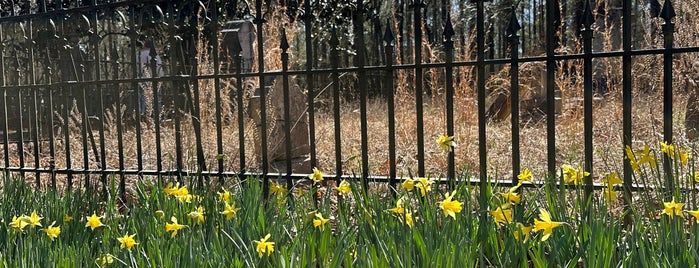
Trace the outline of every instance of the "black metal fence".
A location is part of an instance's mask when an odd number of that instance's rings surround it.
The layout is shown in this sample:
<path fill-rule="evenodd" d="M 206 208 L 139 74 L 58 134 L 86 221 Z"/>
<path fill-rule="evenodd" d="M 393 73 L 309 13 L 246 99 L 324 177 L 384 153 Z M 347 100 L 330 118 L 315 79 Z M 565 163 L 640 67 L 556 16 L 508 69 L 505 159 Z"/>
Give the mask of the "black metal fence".
<path fill-rule="evenodd" d="M 444 62 L 423 62 L 423 1 L 417 1 L 412 7 L 414 62 L 410 64 L 396 64 L 394 24 L 390 18 L 385 24 L 381 40 L 370 40 L 380 48 L 383 65 L 366 64 L 365 18 L 367 14 L 363 1 L 356 1 L 353 18 L 353 66 L 341 67 L 339 34 L 334 29 L 326 46 L 330 65 L 322 68 L 313 62 L 320 55 L 311 44 L 315 20 L 310 0 L 296 6 L 285 3 L 284 8 L 294 7 L 301 11 L 296 24 L 305 29 L 304 36 L 289 40 L 284 30 L 280 31 L 278 48 L 268 45 L 263 27 L 277 1 L 256 1 L 250 6 L 212 1 L 10 1 L 11 7 L 0 8 L 0 89 L 2 93 L 2 170 L 35 177 L 37 184 L 65 181 L 70 188 L 78 177 L 89 188 L 98 176 L 106 187 L 107 176 L 113 174 L 120 177 L 122 193 L 128 176 L 198 176 L 199 180 L 245 175 L 286 178 L 289 184 L 307 174 L 293 174 L 292 157 L 286 157 L 280 172 L 270 172 L 270 138 L 268 132 L 272 119 L 268 118 L 270 78 L 281 78 L 284 155 L 292 156 L 292 127 L 291 109 L 300 105 L 289 97 L 294 88 L 291 78 L 302 80 L 306 98 L 303 103 L 308 129 L 308 164 L 312 167 L 318 164 L 315 140 L 334 139 L 335 174 L 328 177 L 387 182 L 394 186 L 398 179 L 397 168 L 394 88 L 398 71 L 412 71 L 415 104 L 417 176 L 426 176 L 423 105 L 425 70 L 443 70 L 447 136 L 454 136 L 454 70 L 469 68 L 475 70 L 474 84 L 477 93 L 479 181 L 487 182 L 486 111 L 486 81 L 490 66 L 510 66 L 512 152 L 512 185 L 520 172 L 519 64 L 542 61 L 546 66 L 546 122 L 548 173 L 557 172 L 555 103 L 557 66 L 560 61 L 582 60 L 584 71 L 584 170 L 592 171 L 593 58 L 621 58 L 623 78 L 623 146 L 631 145 L 632 62 L 636 56 L 663 55 L 664 140 L 672 143 L 673 55 L 699 51 L 699 46 L 673 48 L 674 16 L 672 1 L 666 0 L 659 14 L 663 21 L 664 48 L 634 49 L 632 43 L 632 9 L 632 1 L 623 1 L 622 47 L 620 51 L 592 52 L 594 18 L 590 3 L 586 0 L 577 26 L 581 27 L 582 53 L 561 54 L 558 50 L 560 26 L 559 1 L 545 1 L 545 21 L 527 21 L 535 27 L 545 26 L 545 56 L 520 57 L 520 23 L 515 12 L 510 12 L 509 24 L 504 26 L 509 54 L 497 59 L 487 58 L 486 27 L 485 0 L 469 3 L 475 10 L 474 46 L 475 60 L 455 61 L 454 38 L 456 34 L 450 19 L 445 21 L 443 31 Z M 361 174 L 343 174 L 342 125 L 340 119 L 341 76 L 352 73 L 360 105 Z M 369 169 L 367 103 L 371 88 L 383 87 L 388 110 L 388 173 L 380 174 Z M 332 135 L 319 136 L 316 130 L 316 98 L 322 90 L 319 78 L 329 79 L 334 119 Z M 298 67 L 290 68 L 289 49 L 303 44 L 305 54 L 293 56 L 307 59 Z M 457 176 L 454 151 L 449 153 L 445 182 L 454 182 Z M 279 53 L 280 70 L 270 70 L 264 58 L 272 53 Z M 624 161 L 624 183 L 632 186 L 630 165 Z M 251 88 L 255 89 L 258 103 L 248 105 Z M 591 193 L 594 186 L 591 175 L 586 177 L 586 191 Z M 248 113 L 256 113 L 259 122 L 249 123 Z M 254 145 L 250 143 L 250 135 L 257 137 Z M 516 5 L 513 9 L 531 15 Z M 228 139 L 228 130 L 238 134 Z M 205 153 L 209 146 L 216 154 Z"/>

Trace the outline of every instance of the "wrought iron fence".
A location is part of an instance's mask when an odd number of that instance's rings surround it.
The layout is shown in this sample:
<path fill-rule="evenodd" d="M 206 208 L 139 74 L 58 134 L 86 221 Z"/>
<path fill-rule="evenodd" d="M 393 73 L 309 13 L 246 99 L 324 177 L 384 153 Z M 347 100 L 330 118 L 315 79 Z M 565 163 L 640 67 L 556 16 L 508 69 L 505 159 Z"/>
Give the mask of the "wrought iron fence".
<path fill-rule="evenodd" d="M 561 54 L 556 51 L 560 39 L 555 30 L 546 30 L 544 56 L 520 57 L 520 24 L 516 12 L 512 12 L 506 30 L 509 56 L 494 59 L 486 57 L 485 1 L 475 1 L 475 60 L 456 61 L 453 38 L 456 34 L 450 19 L 444 21 L 443 38 L 444 62 L 423 62 L 422 0 L 413 5 L 413 64 L 396 63 L 394 25 L 391 19 L 386 22 L 381 40 L 371 40 L 380 46 L 383 65 L 367 65 L 365 46 L 365 10 L 363 1 L 357 1 L 353 23 L 355 29 L 353 66 L 341 67 L 339 34 L 333 29 L 328 45 L 330 66 L 320 67 L 313 63 L 318 55 L 311 44 L 314 19 L 310 0 L 303 3 L 299 24 L 305 29 L 304 36 L 291 41 L 306 45 L 301 68 L 290 68 L 289 51 L 291 45 L 284 30 L 280 32 L 278 49 L 265 44 L 265 10 L 278 3 L 255 2 L 253 6 L 231 7 L 216 1 L 38 1 L 12 2 L 11 8 L 0 9 L 0 87 L 2 94 L 2 129 L 3 171 L 34 177 L 38 185 L 48 182 L 55 187 L 57 178 L 72 186 L 75 178 L 81 178 L 85 187 L 91 187 L 93 177 L 100 177 L 104 188 L 109 174 L 119 176 L 122 193 L 128 176 L 197 176 L 200 183 L 212 177 L 222 179 L 233 176 L 258 175 L 266 180 L 276 177 L 291 182 L 307 175 L 294 173 L 292 154 L 296 149 L 308 152 L 307 166 L 314 167 L 318 163 L 315 140 L 334 139 L 335 174 L 327 177 L 354 179 L 364 182 L 383 181 L 395 186 L 398 178 L 397 168 L 394 88 L 398 71 L 413 71 L 416 130 L 417 176 L 426 176 L 423 122 L 424 70 L 443 69 L 445 84 L 446 136 L 454 136 L 454 74 L 456 69 L 475 68 L 474 84 L 477 92 L 479 176 L 474 182 L 487 182 L 486 111 L 486 83 L 489 66 L 501 65 L 510 67 L 512 158 L 512 181 L 499 181 L 516 185 L 520 167 L 519 65 L 530 62 L 544 62 L 546 67 L 546 98 L 547 172 L 556 174 L 556 125 L 555 106 L 557 63 L 568 60 L 582 60 L 584 71 L 584 170 L 592 171 L 593 58 L 622 58 L 623 88 L 623 146 L 631 145 L 632 63 L 635 56 L 663 55 L 664 139 L 672 143 L 673 55 L 699 51 L 699 46 L 673 48 L 674 16 L 672 1 L 666 0 L 662 9 L 664 47 L 655 49 L 633 49 L 630 1 L 623 1 L 622 47 L 620 51 L 592 52 L 594 19 L 589 1 L 585 1 L 580 19 L 583 53 Z M 359 96 L 361 174 L 347 175 L 343 168 L 342 126 L 340 119 L 341 76 L 353 74 Z M 380 174 L 369 169 L 367 99 L 375 81 L 383 88 L 387 105 L 388 173 Z M 317 80 L 329 76 L 334 120 L 332 136 L 319 136 L 315 128 L 316 98 L 321 90 Z M 281 136 L 270 137 L 269 133 L 273 118 L 268 118 L 270 81 L 281 77 Z M 292 133 L 298 121 L 290 116 L 300 101 L 306 119 L 307 149 L 294 148 Z M 560 28 L 558 1 L 546 1 L 544 23 L 546 29 Z M 270 170 L 270 145 L 280 139 L 283 143 L 285 159 L 275 173 Z M 444 182 L 453 184 L 457 178 L 455 156 L 450 151 Z M 292 76 L 304 81 L 305 100 L 292 100 Z M 264 58 L 271 53 L 279 53 L 282 70 L 269 70 Z M 624 161 L 624 185 L 632 185 L 630 164 Z M 590 175 L 585 178 L 586 192 L 590 194 L 595 186 Z M 205 147 L 214 145 L 215 154 L 205 153 Z M 250 124 L 246 114 L 252 114 L 257 122 Z M 230 130 L 238 134 L 231 138 L 223 133 Z M 239 9 L 250 16 L 241 20 Z M 252 97 L 246 95 L 251 88 L 257 89 Z M 214 133 L 201 130 L 214 125 Z M 226 160 L 237 156 L 237 164 Z M 255 135 L 252 145 L 247 135 Z"/>

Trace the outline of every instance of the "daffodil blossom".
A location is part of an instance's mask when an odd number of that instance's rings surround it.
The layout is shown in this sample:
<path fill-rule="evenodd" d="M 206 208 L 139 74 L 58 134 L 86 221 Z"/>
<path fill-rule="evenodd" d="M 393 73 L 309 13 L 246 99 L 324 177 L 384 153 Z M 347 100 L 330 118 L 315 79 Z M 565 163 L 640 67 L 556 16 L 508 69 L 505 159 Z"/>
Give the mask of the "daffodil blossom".
<path fill-rule="evenodd" d="M 258 254 L 259 257 L 262 257 L 264 253 L 267 253 L 268 257 L 274 250 L 274 242 L 269 242 L 267 241 L 271 238 L 271 234 L 267 234 L 265 237 L 258 241 L 259 240 L 256 240 L 252 241 L 256 243 L 256 250 Z"/>
<path fill-rule="evenodd" d="M 559 227 L 565 223 L 561 222 L 556 222 L 552 221 L 549 212 L 542 208 L 538 209 L 540 210 L 539 218 L 534 220 L 534 229 L 533 227 L 534 232 L 543 231 L 543 235 L 541 241 L 544 241 L 548 239 L 552 233 L 553 229 Z"/>
<path fill-rule="evenodd" d="M 443 211 L 445 216 L 451 216 L 454 220 L 456 215 L 455 214 L 460 212 L 462 209 L 462 202 L 456 201 L 457 200 L 452 200 L 453 196 L 457 193 L 455 189 L 451 194 L 445 194 L 445 198 L 444 200 L 439 202 L 439 206 Z"/>

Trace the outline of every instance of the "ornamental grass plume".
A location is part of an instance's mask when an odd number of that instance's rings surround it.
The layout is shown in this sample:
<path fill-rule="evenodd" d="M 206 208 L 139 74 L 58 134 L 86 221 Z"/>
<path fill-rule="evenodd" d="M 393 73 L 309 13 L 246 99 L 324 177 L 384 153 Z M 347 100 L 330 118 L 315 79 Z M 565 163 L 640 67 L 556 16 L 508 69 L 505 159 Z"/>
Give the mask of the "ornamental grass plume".
<path fill-rule="evenodd" d="M 538 219 L 534 219 L 534 224 L 533 231 L 536 232 L 543 230 L 543 235 L 541 241 L 545 241 L 549 238 L 552 233 L 553 229 L 558 227 L 564 224 L 564 222 L 556 222 L 552 221 L 549 212 L 542 208 L 539 209 L 540 214 Z"/>
<path fill-rule="evenodd" d="M 668 215 L 672 219 L 675 215 L 679 217 L 683 217 L 682 209 L 683 205 L 683 203 L 679 203 L 675 202 L 674 197 L 671 202 L 664 202 L 664 208 L 662 212 L 662 213 Z"/>
<path fill-rule="evenodd" d="M 259 257 L 262 257 L 264 253 L 267 253 L 267 256 L 271 255 L 271 254 L 274 250 L 274 242 L 269 242 L 267 241 L 271 238 L 271 234 L 268 233 L 265 237 L 258 241 L 259 240 L 256 240 L 252 241 L 256 243 L 256 250 L 258 254 Z"/>
<path fill-rule="evenodd" d="M 187 226 L 180 224 L 179 224 L 176 217 L 172 215 L 171 219 L 171 223 L 166 223 L 165 227 L 165 231 L 168 232 L 172 232 L 170 237 L 174 237 L 177 233 L 177 232 Z"/>
<path fill-rule="evenodd" d="M 323 181 L 323 175 L 317 167 L 313 169 L 313 173 L 309 174 L 308 176 L 314 183 L 315 184 Z"/>
<path fill-rule="evenodd" d="M 117 239 L 120 243 L 120 248 L 122 249 L 126 249 L 130 251 L 134 246 L 138 244 L 134 238 L 136 234 L 129 235 L 127 232 L 124 236 L 117 238 Z"/>
<path fill-rule="evenodd" d="M 337 185 L 336 189 L 340 195 L 348 195 L 351 193 L 351 189 L 350 185 L 346 180 L 342 180 L 338 186 Z"/>
<path fill-rule="evenodd" d="M 52 241 L 60 235 L 61 231 L 60 225 L 55 227 L 54 228 L 55 222 L 54 220 L 51 224 L 51 225 L 44 229 L 42 229 L 51 240 Z"/>
<path fill-rule="evenodd" d="M 92 229 L 90 230 L 92 230 L 105 225 L 101 222 L 101 218 L 104 216 L 100 216 L 98 217 L 94 212 L 92 215 L 86 218 L 86 223 L 85 227 L 88 227 Z"/>
<path fill-rule="evenodd" d="M 441 135 L 436 139 L 436 143 L 445 151 L 448 152 L 452 152 L 454 147 L 456 147 L 456 143 L 454 141 L 454 136 L 451 136 Z"/>
<path fill-rule="evenodd" d="M 457 193 L 455 189 L 451 194 L 445 194 L 445 198 L 444 200 L 439 202 L 439 206 L 443 211 L 445 216 L 451 216 L 454 220 L 455 218 L 455 214 L 460 212 L 462 209 L 462 202 L 456 201 L 457 200 L 452 200 L 453 196 Z"/>

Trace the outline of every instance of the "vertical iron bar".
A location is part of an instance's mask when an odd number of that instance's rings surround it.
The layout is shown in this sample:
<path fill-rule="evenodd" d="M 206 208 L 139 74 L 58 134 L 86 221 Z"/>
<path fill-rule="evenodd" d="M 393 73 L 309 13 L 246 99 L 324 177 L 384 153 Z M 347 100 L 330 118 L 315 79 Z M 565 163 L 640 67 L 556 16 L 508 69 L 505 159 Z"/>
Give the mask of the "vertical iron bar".
<path fill-rule="evenodd" d="M 7 169 L 9 166 L 9 132 L 7 92 L 5 74 L 5 60 L 4 54 L 6 46 L 4 39 L 3 27 L 0 23 L 0 86 L 2 86 L 2 102 L 3 120 L 2 118 L 3 126 L 3 145 L 4 167 Z"/>
<path fill-rule="evenodd" d="M 260 89 L 260 113 L 261 123 L 259 136 L 261 135 L 261 162 L 263 177 L 263 195 L 266 200 L 269 194 L 268 162 L 267 147 L 266 104 L 266 93 L 264 67 L 264 53 L 263 24 L 265 21 L 262 11 L 262 0 L 256 0 L 256 16 L 254 22 L 257 26 L 257 46 L 258 51 L 257 55 L 258 63 L 258 74 Z"/>
<path fill-rule="evenodd" d="M 24 126 L 23 107 L 23 103 L 22 89 L 18 87 L 17 92 L 18 101 L 17 99 L 18 124 L 17 133 L 18 134 L 17 147 L 18 152 L 19 164 L 20 168 L 25 168 L 24 145 Z M 15 57 L 16 67 L 15 71 L 16 75 L 16 85 L 19 86 L 21 85 L 21 66 L 19 59 L 19 54 L 15 48 Z M 24 172 L 22 169 L 20 172 L 21 177 L 24 177 Z"/>
<path fill-rule="evenodd" d="M 46 58 L 45 64 L 46 63 L 45 77 L 49 96 L 48 102 L 49 138 L 49 153 L 50 157 L 49 161 L 49 165 L 51 181 L 51 189 L 56 190 L 56 175 L 54 171 L 55 169 L 55 146 L 54 119 L 54 115 L 53 111 L 54 107 L 53 94 L 54 88 L 52 78 L 53 72 L 50 53 L 50 39 L 46 41 L 46 52 L 45 56 Z M 56 29 L 53 27 L 54 35 Z M 2 57 L 2 53 L 0 51 L 0 57 Z M 0 62 L 0 66 L 4 63 Z"/>
<path fill-rule="evenodd" d="M 79 84 L 79 95 L 80 101 L 76 103 L 81 106 L 79 108 L 81 115 L 81 136 L 83 152 L 83 170 L 89 169 L 89 158 L 88 135 L 92 136 L 91 129 L 90 131 L 87 104 L 87 94 L 86 85 L 80 83 L 86 81 L 85 74 L 84 63 L 82 62 L 82 57 L 77 60 L 81 60 L 80 64 L 76 65 L 76 60 L 71 51 L 70 55 L 73 69 L 75 70 L 74 74 L 75 82 Z M 91 190 L 90 183 L 90 173 L 85 173 L 83 178 L 85 189 Z M 75 47 L 80 45 L 76 42 Z M 81 53 L 76 48 L 77 53 Z"/>
<path fill-rule="evenodd" d="M 33 33 L 33 21 L 29 20 L 29 38 L 27 41 L 27 47 L 29 55 L 29 82 L 32 87 L 32 99 L 30 115 L 33 115 L 33 124 L 29 129 L 33 129 L 34 139 L 34 144 L 33 149 L 34 157 L 35 179 L 36 187 L 40 187 L 40 178 L 41 174 L 39 171 L 40 165 L 41 151 L 40 126 L 39 122 L 40 116 L 38 102 L 38 93 L 39 89 L 36 85 L 36 78 L 35 61 L 33 41 L 34 38 Z"/>
<path fill-rule="evenodd" d="M 285 153 L 286 175 L 287 188 L 290 189 L 292 185 L 292 180 L 291 176 L 292 170 L 291 153 L 292 151 L 291 134 L 290 104 L 289 87 L 288 66 L 289 56 L 287 51 L 289 47 L 287 40 L 286 32 L 284 26 L 281 29 L 281 34 L 280 49 L 282 49 L 281 57 L 282 65 L 282 75 L 283 97 L 284 136 L 285 144 Z"/>
<path fill-rule="evenodd" d="M 339 42 L 336 29 L 333 28 L 330 41 L 331 49 L 331 62 L 332 74 L 331 72 L 333 87 L 333 107 L 335 147 L 335 160 L 336 164 L 335 168 L 336 179 L 339 185 L 340 178 L 343 174 L 342 167 L 342 153 L 341 130 L 340 107 L 340 95 L 339 74 L 338 70 L 339 66 Z"/>
<path fill-rule="evenodd" d="M 520 155 L 520 128 L 519 117 L 520 117 L 519 104 L 519 50 L 518 46 L 520 43 L 518 32 L 521 28 L 516 15 L 516 7 L 513 6 L 513 11 L 508 29 L 509 33 L 510 55 L 510 74 L 511 120 L 512 156 L 512 183 L 516 185 L 519 181 L 518 176 L 520 173 L 521 168 Z"/>
<path fill-rule="evenodd" d="M 213 50 L 214 76 L 216 119 L 216 128 L 217 158 L 219 181 L 219 183 L 222 187 L 224 182 L 223 173 L 224 169 L 223 146 L 223 135 L 222 112 L 221 85 L 221 79 L 219 78 L 221 65 L 219 55 L 220 51 L 219 44 L 219 37 L 220 25 L 218 19 L 218 11 L 215 7 L 211 9 L 212 15 L 212 21 L 210 25 L 212 34 Z"/>
<path fill-rule="evenodd" d="M 121 84 L 113 84 L 113 87 L 116 88 L 116 104 L 117 140 L 118 166 L 119 166 L 119 187 L 118 191 L 123 199 L 125 196 L 125 178 L 124 171 L 125 167 L 124 146 L 124 136 L 122 107 L 121 88 L 122 88 Z M 109 36 L 110 52 L 113 66 L 112 75 L 113 79 L 118 80 L 120 77 L 119 73 L 120 67 L 119 55 L 111 35 Z M 112 30 L 113 23 L 108 23 L 109 29 L 111 32 Z"/>
<path fill-rule="evenodd" d="M 162 163 L 162 150 L 161 139 L 160 116 L 162 108 L 160 107 L 161 101 L 160 91 L 158 87 L 159 82 L 155 78 L 159 76 L 156 57 L 158 56 L 155 46 L 155 42 L 153 41 L 149 52 L 150 62 L 147 63 L 150 70 L 150 78 L 154 80 L 151 81 L 151 89 L 153 98 L 152 101 L 152 109 L 155 134 L 155 145 L 156 149 L 155 153 L 156 161 L 156 169 L 159 173 L 157 178 L 160 183 L 162 180 L 160 172 L 163 170 Z M 141 56 L 139 52 L 139 59 Z M 144 89 L 144 94 L 146 94 Z"/>
<path fill-rule="evenodd" d="M 106 171 L 107 163 L 106 156 L 105 133 L 104 128 L 105 124 L 104 115 L 105 110 L 104 105 L 104 87 L 101 85 L 96 85 L 99 93 L 99 108 L 100 112 L 98 114 L 99 122 L 100 152 L 100 163 L 102 187 L 103 192 L 107 193 L 107 176 Z M 101 60 L 101 55 L 99 47 L 101 39 L 99 35 L 99 12 L 95 10 L 93 16 L 94 22 L 93 35 L 91 36 L 95 50 L 94 62 L 95 76 L 93 80 L 98 81 L 102 79 Z M 97 0 L 93 0 L 91 5 L 96 6 L 97 4 Z"/>
<path fill-rule="evenodd" d="M 663 117 L 664 125 L 663 136 L 666 143 L 673 144 L 673 125 L 672 121 L 673 109 L 673 69 L 673 57 L 674 25 L 672 21 L 675 16 L 675 12 L 671 0 L 665 0 L 660 16 L 664 21 L 662 28 L 664 39 L 663 66 L 664 73 L 663 80 L 663 98 L 664 102 Z M 674 191 L 674 180 L 673 176 L 671 156 L 667 154 L 663 154 L 664 165 L 666 176 L 668 192 L 671 196 Z"/>
<path fill-rule="evenodd" d="M 306 74 L 308 97 L 308 117 L 309 137 L 310 163 L 311 167 L 317 167 L 317 162 L 315 138 L 314 98 L 315 100 L 314 84 L 312 68 L 314 59 L 313 56 L 312 29 L 312 22 L 314 18 L 311 8 L 311 0 L 304 0 L 304 13 L 303 18 L 305 26 Z M 359 0 L 358 7 L 362 5 L 361 0 Z M 359 46 L 357 50 L 361 50 Z"/>
<path fill-rule="evenodd" d="M 476 31 L 477 47 L 477 99 L 478 129 L 479 159 L 479 177 L 481 181 L 481 190 L 484 195 L 486 191 L 487 173 L 487 159 L 486 136 L 486 128 L 485 107 L 486 103 L 485 70 L 485 65 L 484 61 L 485 57 L 485 29 L 484 22 L 485 18 L 484 13 L 484 5 L 483 0 L 477 0 Z"/>
<path fill-rule="evenodd" d="M 547 129 L 547 154 L 548 176 L 555 176 L 556 172 L 556 163 L 555 130 L 555 74 L 556 62 L 554 58 L 555 54 L 555 40 L 557 32 L 554 25 L 555 14 L 554 9 L 558 8 L 556 5 L 557 1 L 546 1 L 546 69 L 547 73 L 546 84 L 546 107 Z"/>
<path fill-rule="evenodd" d="M 420 0 L 415 0 L 412 6 L 414 14 L 414 54 L 415 76 L 416 120 L 417 143 L 418 177 L 425 177 L 424 148 L 424 142 L 423 95 L 422 49 L 422 22 L 421 9 L 427 6 Z"/>
<path fill-rule="evenodd" d="M 632 24 L 631 11 L 632 9 L 630 1 L 623 1 L 623 23 L 622 25 L 623 39 L 622 76 L 623 76 L 622 95 L 623 103 L 622 102 L 623 116 L 622 122 L 623 126 L 623 142 L 622 155 L 626 155 L 625 150 L 627 147 L 632 149 L 632 75 L 631 71 L 632 63 L 631 51 L 632 49 Z M 625 158 L 623 168 L 623 179 L 624 203 L 625 213 L 630 211 L 632 199 L 631 189 L 632 183 L 632 169 L 630 165 L 630 159 Z M 631 213 L 626 213 L 626 219 L 630 220 Z"/>
<path fill-rule="evenodd" d="M 394 55 L 393 57 L 395 42 L 395 38 L 392 32 L 392 27 L 391 20 L 387 20 L 385 33 L 384 36 L 384 49 L 386 68 L 384 81 L 386 89 L 386 93 L 388 98 L 388 137 L 389 145 L 388 143 L 389 159 L 389 184 L 392 189 L 396 189 L 396 179 L 397 175 L 396 160 L 396 139 L 395 134 L 396 130 L 395 123 L 395 98 L 394 75 Z M 397 191 L 392 191 L 395 198 Z"/>
<path fill-rule="evenodd" d="M 135 14 L 137 11 L 135 6 L 129 6 L 131 10 L 128 35 L 130 39 L 130 55 L 132 71 L 131 76 L 131 87 L 134 93 L 133 99 L 135 104 L 135 109 L 136 113 L 134 117 L 136 125 L 136 139 L 137 161 L 137 169 L 139 172 L 139 177 L 143 177 L 140 172 L 143 170 L 143 157 L 141 133 L 142 130 L 141 125 L 141 112 L 139 94 L 143 94 L 140 91 L 140 86 L 135 80 L 138 76 L 138 70 L 142 67 L 138 65 L 138 56 L 136 46 L 138 35 L 135 24 Z M 122 196 L 126 194 L 122 192 Z"/>
<path fill-rule="evenodd" d="M 367 81 L 366 72 L 364 68 L 365 60 L 364 23 L 364 5 L 363 0 L 358 0 L 357 5 L 356 26 L 357 32 L 356 39 L 357 49 L 356 62 L 358 78 L 358 85 L 360 92 L 360 117 L 361 141 L 362 183 L 364 192 L 368 190 L 369 163 L 368 156 L 368 143 L 367 108 Z"/>
<path fill-rule="evenodd" d="M 239 152 L 240 173 L 244 173 L 246 169 L 245 152 L 245 127 L 244 112 L 243 93 L 244 95 L 243 86 L 244 86 L 243 81 L 244 78 L 241 76 L 242 70 L 242 56 L 241 51 L 237 51 L 237 53 L 234 57 L 236 72 L 237 93 L 236 94 L 238 125 Z"/>
<path fill-rule="evenodd" d="M 184 99 L 183 91 L 187 88 L 181 80 L 174 80 L 170 82 L 172 88 L 175 92 L 173 113 L 175 129 L 175 152 L 177 176 L 178 182 L 183 183 L 182 172 L 183 168 L 182 131 L 181 132 L 182 117 L 184 117 Z M 182 27 L 182 25 L 177 25 L 177 21 L 181 14 L 177 15 L 173 3 L 168 3 L 168 14 L 170 14 L 170 19 L 168 31 L 170 35 L 169 38 L 171 44 L 174 44 L 174 50 L 176 55 L 174 57 L 176 66 L 172 66 L 171 70 L 177 70 L 172 72 L 175 75 L 184 76 L 185 62 L 185 57 L 183 51 L 184 42 L 182 38 L 179 38 L 178 27 Z"/>
<path fill-rule="evenodd" d="M 582 32 L 584 56 L 583 61 L 583 80 L 584 98 L 583 102 L 584 112 L 584 170 L 590 174 L 584 177 L 585 189 L 585 200 L 589 200 L 592 195 L 593 189 L 593 168 L 592 164 L 593 156 L 593 124 L 592 101 L 593 96 L 592 65 L 592 43 L 593 33 L 592 26 L 594 21 L 589 0 L 585 0 L 581 24 L 585 28 Z"/>
<path fill-rule="evenodd" d="M 446 119 L 447 137 L 453 137 L 455 132 L 454 125 L 454 94 L 453 67 L 453 50 L 454 46 L 452 37 L 455 33 L 451 21 L 450 15 L 447 15 L 446 19 L 446 23 L 443 34 L 444 40 L 446 60 L 445 67 L 446 99 Z M 456 148 L 452 148 L 448 154 L 448 158 L 447 177 L 449 185 L 449 190 L 453 190 L 456 186 L 455 181 L 455 152 Z"/>

